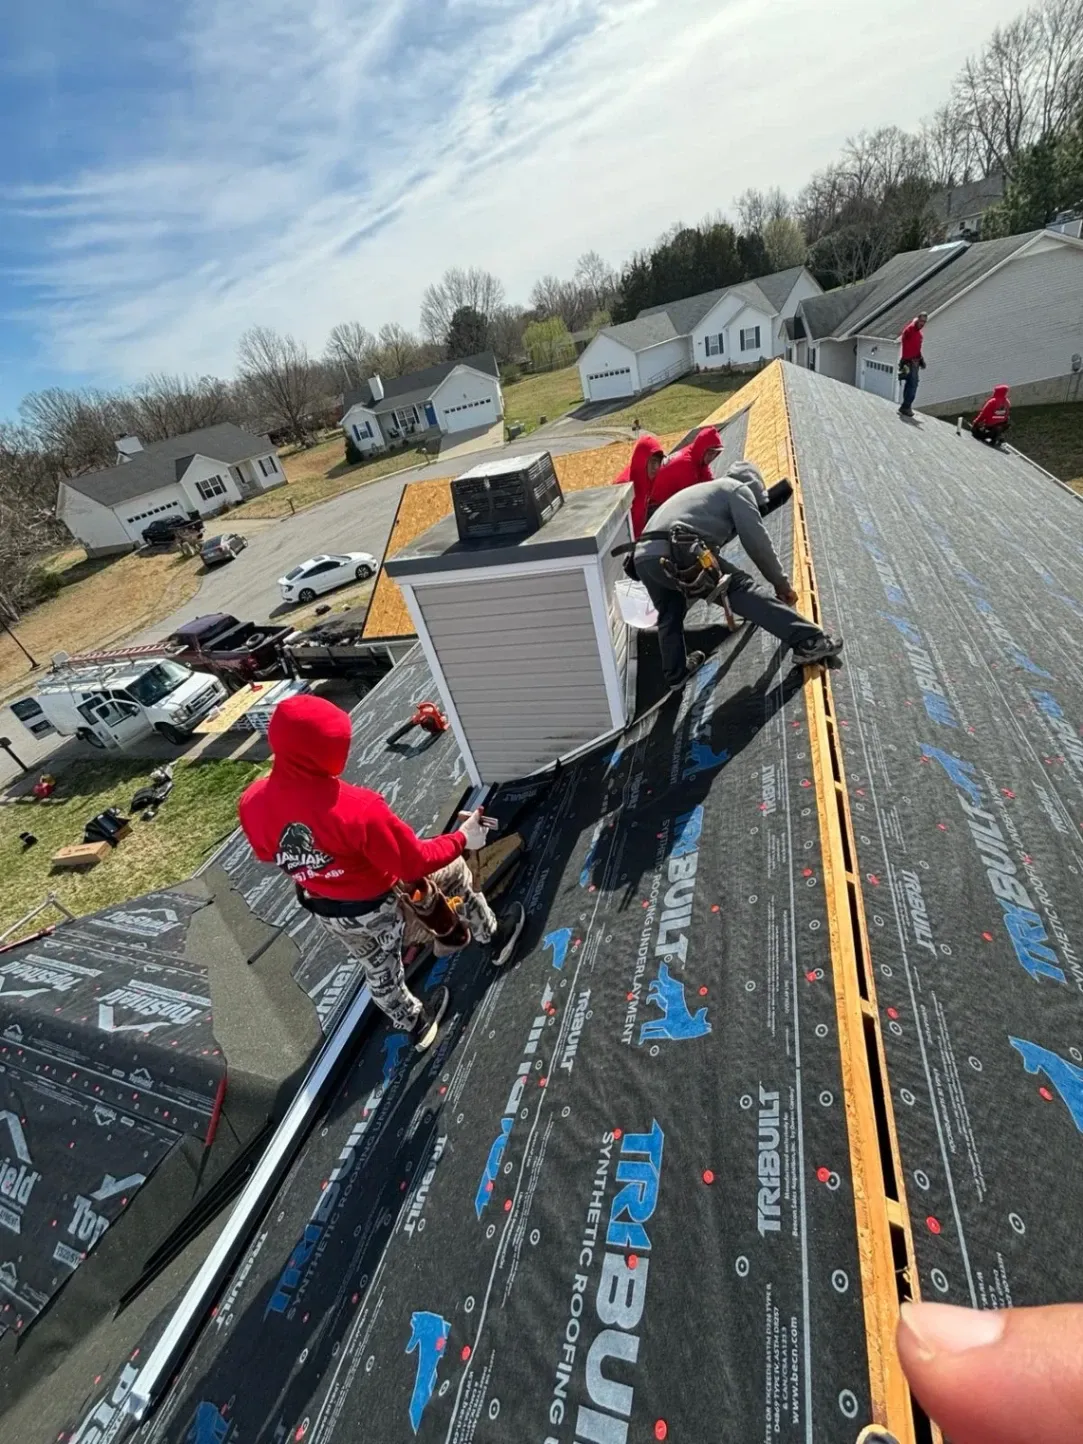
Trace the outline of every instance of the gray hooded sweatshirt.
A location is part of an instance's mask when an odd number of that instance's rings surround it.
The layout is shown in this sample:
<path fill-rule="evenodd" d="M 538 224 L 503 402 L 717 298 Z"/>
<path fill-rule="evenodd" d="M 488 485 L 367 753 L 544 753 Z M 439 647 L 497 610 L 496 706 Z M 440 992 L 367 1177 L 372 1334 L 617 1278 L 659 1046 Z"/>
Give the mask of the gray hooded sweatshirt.
<path fill-rule="evenodd" d="M 684 523 L 697 532 L 712 547 L 720 549 L 738 537 L 747 554 L 771 586 L 777 590 L 784 589 L 789 583 L 761 517 L 759 507 L 767 501 L 766 487 L 758 467 L 752 462 L 740 461 L 731 464 L 728 476 L 685 488 L 664 502 L 650 517 L 644 530 L 667 532 L 675 523 Z M 668 556 L 666 541 L 640 541 L 636 554 L 639 558 Z"/>

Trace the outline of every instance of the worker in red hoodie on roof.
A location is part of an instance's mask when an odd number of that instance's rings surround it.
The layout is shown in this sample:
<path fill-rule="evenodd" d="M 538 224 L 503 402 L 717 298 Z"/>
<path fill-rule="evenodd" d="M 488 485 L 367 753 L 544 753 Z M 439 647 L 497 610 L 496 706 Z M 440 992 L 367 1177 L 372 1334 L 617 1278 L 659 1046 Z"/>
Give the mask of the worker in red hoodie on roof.
<path fill-rule="evenodd" d="M 643 529 L 648 514 L 654 481 L 664 461 L 664 452 L 658 439 L 652 435 L 646 433 L 637 441 L 629 464 L 614 480 L 614 484 L 624 484 L 631 481 L 633 485 L 633 498 L 631 510 L 631 523 L 633 537 L 637 538 Z"/>
<path fill-rule="evenodd" d="M 402 948 L 431 941 L 433 937 L 410 907 L 409 896 L 422 879 L 429 879 L 444 895 L 461 898 L 461 917 L 478 943 L 490 944 L 490 961 L 499 966 L 509 963 L 526 920 L 522 904 L 514 904 L 498 923 L 483 894 L 475 890 L 463 852 L 484 847 L 487 835 L 480 810 L 460 814 L 459 828 L 448 834 L 422 841 L 376 792 L 341 781 L 352 739 L 349 715 L 325 699 L 304 695 L 286 699 L 273 710 L 268 736 L 274 759 L 270 775 L 251 784 L 241 797 L 238 808 L 241 825 L 257 857 L 280 867 L 296 884 L 298 902 L 343 942 L 361 965 L 373 1001 L 397 1028 L 408 1032 L 419 1052 L 432 1046 L 450 999 L 447 987 L 436 987 L 424 1003 L 406 986 Z"/>
<path fill-rule="evenodd" d="M 1011 410 L 1008 385 L 1001 384 L 996 386 L 992 395 L 985 403 L 971 425 L 971 432 L 974 437 L 994 446 L 1001 445 L 1005 432 L 1009 429 Z"/>
<path fill-rule="evenodd" d="M 903 330 L 900 337 L 901 351 L 899 375 L 903 382 L 903 398 L 898 413 L 905 417 L 913 417 L 913 405 L 919 386 L 920 372 L 926 365 L 923 355 L 923 333 L 928 313 L 920 312 Z"/>
<path fill-rule="evenodd" d="M 723 451 L 722 438 L 715 427 L 708 426 L 701 429 L 689 444 L 673 454 L 659 470 L 652 487 L 648 515 L 670 498 L 687 487 L 714 479 L 713 465 Z"/>

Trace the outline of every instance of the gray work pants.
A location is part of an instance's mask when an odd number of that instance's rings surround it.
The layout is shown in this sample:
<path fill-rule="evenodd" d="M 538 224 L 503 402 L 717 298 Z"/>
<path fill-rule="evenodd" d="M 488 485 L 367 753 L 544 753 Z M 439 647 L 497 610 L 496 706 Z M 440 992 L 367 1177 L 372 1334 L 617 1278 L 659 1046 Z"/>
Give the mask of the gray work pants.
<path fill-rule="evenodd" d="M 664 572 L 657 557 L 636 555 L 636 571 L 658 613 L 658 636 L 665 682 L 672 685 L 680 681 L 685 673 L 687 661 L 684 627 L 688 601 L 673 579 Z M 796 611 L 773 596 L 756 590 L 751 577 L 747 573 L 734 569 L 727 594 L 732 611 L 778 638 L 785 646 L 794 647 L 819 639 L 822 633 L 820 628 L 800 616 Z"/>

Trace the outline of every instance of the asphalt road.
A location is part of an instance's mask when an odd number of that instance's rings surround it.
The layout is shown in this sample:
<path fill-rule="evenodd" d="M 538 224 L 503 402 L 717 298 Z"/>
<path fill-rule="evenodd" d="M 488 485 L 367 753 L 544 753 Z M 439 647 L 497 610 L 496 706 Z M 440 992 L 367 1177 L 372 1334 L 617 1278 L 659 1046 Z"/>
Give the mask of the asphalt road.
<path fill-rule="evenodd" d="M 305 559 L 323 552 L 368 551 L 381 561 L 403 486 L 409 482 L 441 475 L 457 475 L 484 461 L 500 456 L 519 455 L 546 448 L 554 454 L 593 449 L 611 443 L 613 436 L 596 434 L 565 435 L 549 427 L 507 447 L 465 455 L 444 470 L 438 463 L 383 478 L 280 521 L 248 531 L 249 546 L 233 561 L 213 569 L 206 575 L 195 597 L 165 620 L 131 640 L 135 643 L 154 641 L 193 618 L 218 611 L 229 612 L 244 621 L 262 621 L 274 617 L 288 621 L 291 609 L 283 604 L 276 580 Z"/>
<path fill-rule="evenodd" d="M 458 475 L 481 462 L 500 456 L 522 455 L 546 449 L 555 454 L 594 449 L 614 441 L 616 434 L 578 433 L 563 422 L 548 426 L 509 446 L 463 456 L 444 469 L 438 463 L 383 478 L 280 521 L 254 523 L 245 531 L 250 545 L 237 558 L 208 572 L 192 600 L 155 626 L 128 639 L 131 646 L 157 641 L 185 622 L 212 612 L 229 612 L 243 621 L 288 620 L 292 609 L 284 606 L 276 580 L 294 566 L 317 553 L 337 551 L 368 551 L 381 560 L 404 483 L 442 475 Z M 66 757 L 94 751 L 82 743 L 52 736 L 37 742 L 6 707 L 0 709 L 0 734 L 11 739 L 21 761 L 35 770 L 62 746 Z M 19 775 L 19 769 L 0 751 L 0 787 Z M 157 757 L 156 739 L 149 754 Z"/>

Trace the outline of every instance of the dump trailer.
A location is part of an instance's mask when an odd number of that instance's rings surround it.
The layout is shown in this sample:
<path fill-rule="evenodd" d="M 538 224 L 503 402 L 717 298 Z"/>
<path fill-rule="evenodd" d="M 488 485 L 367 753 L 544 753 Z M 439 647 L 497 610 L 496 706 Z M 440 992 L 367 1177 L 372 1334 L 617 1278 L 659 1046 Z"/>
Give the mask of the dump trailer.
<path fill-rule="evenodd" d="M 315 679 L 346 678 L 374 684 L 389 671 L 414 644 L 411 640 L 403 646 L 361 640 L 367 612 L 367 607 L 359 607 L 330 618 L 310 628 L 293 632 L 284 640 L 283 651 L 287 665 L 296 676 Z"/>

